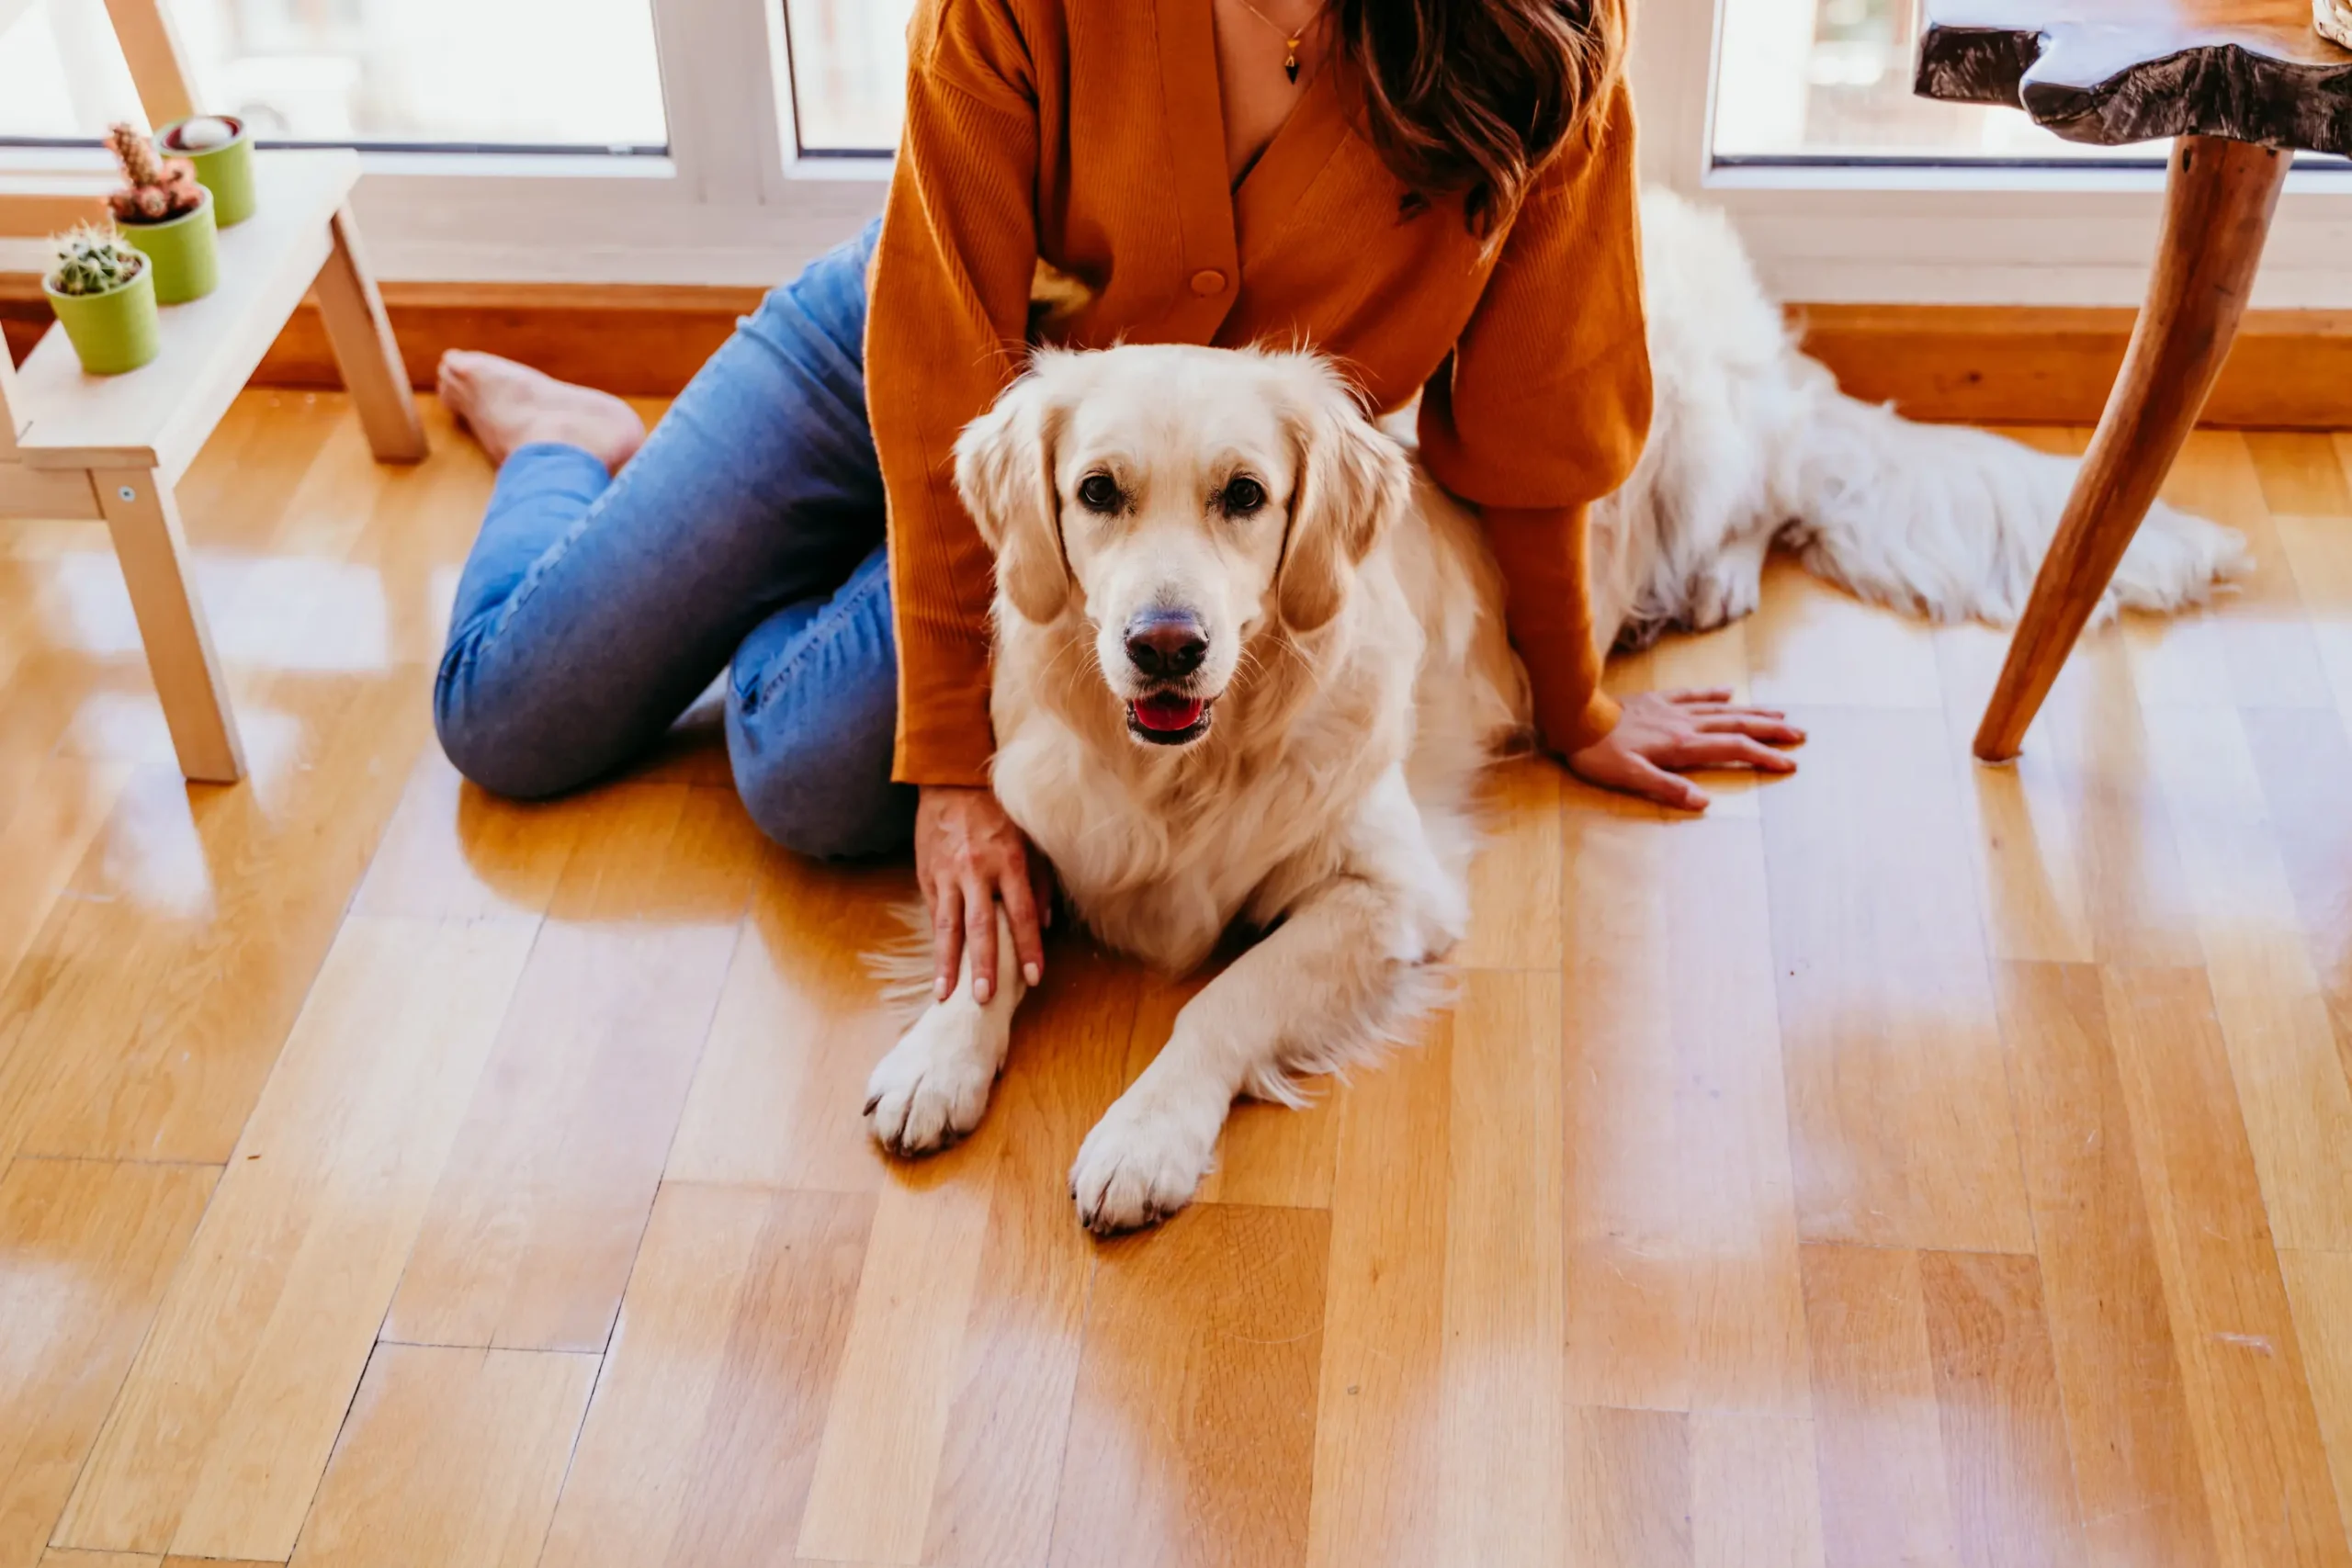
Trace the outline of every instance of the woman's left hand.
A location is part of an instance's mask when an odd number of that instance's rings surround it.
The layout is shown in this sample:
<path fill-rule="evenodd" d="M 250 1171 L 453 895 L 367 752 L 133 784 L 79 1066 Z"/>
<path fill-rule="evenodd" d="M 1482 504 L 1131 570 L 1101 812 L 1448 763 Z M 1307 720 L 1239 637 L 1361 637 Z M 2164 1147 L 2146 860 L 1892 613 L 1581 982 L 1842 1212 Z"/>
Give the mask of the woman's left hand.
<path fill-rule="evenodd" d="M 1711 799 L 1698 785 L 1670 771 L 1709 767 L 1742 767 L 1772 773 L 1793 773 L 1797 761 L 1773 747 L 1800 744 L 1805 738 L 1780 711 L 1733 705 L 1731 690 L 1719 689 L 1640 694 L 1623 702 L 1620 721 L 1604 739 L 1566 757 L 1569 770 L 1589 783 L 1686 810 L 1703 811 Z"/>

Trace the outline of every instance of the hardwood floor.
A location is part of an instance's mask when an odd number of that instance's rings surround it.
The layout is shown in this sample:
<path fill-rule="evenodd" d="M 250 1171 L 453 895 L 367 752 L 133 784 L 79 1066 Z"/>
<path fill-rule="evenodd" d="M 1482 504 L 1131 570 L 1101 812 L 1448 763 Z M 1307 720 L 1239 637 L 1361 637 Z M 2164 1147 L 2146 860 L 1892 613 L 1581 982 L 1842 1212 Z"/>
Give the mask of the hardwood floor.
<path fill-rule="evenodd" d="M 1187 990 L 1062 940 L 979 1134 L 919 1167 L 880 1158 L 856 1120 L 865 1073 L 891 1033 L 859 955 L 887 933 L 904 869 L 813 867 L 767 848 L 741 815 L 707 724 L 628 779 L 573 801 L 518 807 L 461 787 L 432 742 L 425 702 L 447 605 L 491 475 L 430 405 L 436 457 L 413 472 L 376 468 L 341 397 L 247 393 L 187 483 L 186 519 L 252 753 L 251 783 L 230 791 L 180 783 L 101 524 L 0 531 L 0 1568 L 286 1562 L 303 1568 L 708 1568 L 772 1563 L 1686 1568 L 2352 1568 L 2352 441 L 2318 434 L 2198 434 L 2170 491 L 2247 530 L 2261 570 L 2211 614 L 2095 633 L 2068 669 L 2015 768 L 1977 767 L 1966 743 L 2001 660 L 2000 634 L 1883 615 L 1778 566 L 1758 616 L 1616 664 L 1616 687 L 1727 682 L 1794 710 L 1813 738 L 1792 780 L 1725 780 L 1707 818 L 1677 821 L 1523 763 L 1502 773 L 1455 1005 L 1408 1049 L 1301 1112 L 1241 1107 L 1204 1201 L 1157 1233 L 1098 1245 L 1076 1226 L 1063 1179 L 1082 1134 L 1154 1050 Z"/>

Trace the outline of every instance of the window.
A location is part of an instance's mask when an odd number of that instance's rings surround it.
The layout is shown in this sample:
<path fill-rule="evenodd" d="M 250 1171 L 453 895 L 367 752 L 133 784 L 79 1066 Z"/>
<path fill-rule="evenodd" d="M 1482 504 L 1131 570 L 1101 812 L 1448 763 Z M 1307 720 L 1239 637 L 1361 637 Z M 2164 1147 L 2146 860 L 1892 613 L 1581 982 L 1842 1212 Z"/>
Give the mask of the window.
<path fill-rule="evenodd" d="M 244 117 L 264 140 L 391 147 L 480 146 L 639 154 L 662 152 L 667 141 L 650 0 L 172 0 L 171 12 L 206 107 Z M 0 39 L 0 137 L 86 141 L 116 118 L 140 118 L 138 102 L 100 0 L 37 0 Z"/>
<path fill-rule="evenodd" d="M 1915 0 L 1724 0 L 1711 153 L 1718 164 L 1885 161 L 2060 163 L 2087 160 L 2161 162 L 2161 149 L 2092 147 L 2063 141 L 2014 109 L 1928 102 L 1911 93 L 1918 9 Z"/>
<path fill-rule="evenodd" d="M 358 143 L 368 174 L 355 199 L 379 276 L 394 281 L 770 285 L 862 227 L 879 206 L 899 127 L 909 0 L 166 0 L 209 107 L 243 110 L 272 139 Z M 2162 145 L 2104 152 L 2059 141 L 2013 109 L 1936 106 L 1911 96 L 1916 0 L 1641 0 L 1633 63 L 1646 176 L 1728 212 L 1770 287 L 1791 301 L 2131 305 L 2141 297 L 2159 213 Z M 106 168 L 94 137 L 109 118 L 138 114 L 100 0 L 0 0 L 0 168 L 91 175 Z M 2344 236 L 2352 231 L 2352 168 L 2330 159 L 2296 170 L 2271 236 L 2255 304 L 2352 309 Z M 46 256 L 38 241 L 0 239 L 0 272 L 32 272 Z"/>
<path fill-rule="evenodd" d="M 888 156 L 899 139 L 905 65 L 905 35 L 913 0 L 784 0 L 790 47 L 797 148 L 805 156 Z"/>

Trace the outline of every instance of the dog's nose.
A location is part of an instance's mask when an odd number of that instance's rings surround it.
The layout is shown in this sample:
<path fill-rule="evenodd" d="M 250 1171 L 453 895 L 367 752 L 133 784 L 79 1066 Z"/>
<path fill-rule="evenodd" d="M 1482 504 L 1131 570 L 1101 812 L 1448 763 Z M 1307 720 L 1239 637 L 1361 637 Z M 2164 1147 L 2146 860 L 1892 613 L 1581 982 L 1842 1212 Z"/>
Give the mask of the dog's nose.
<path fill-rule="evenodd" d="M 1208 645 L 1206 631 L 1196 615 L 1186 610 L 1154 609 L 1136 615 L 1126 626 L 1126 652 L 1139 672 L 1154 678 L 1173 679 L 1189 674 L 1202 665 Z"/>

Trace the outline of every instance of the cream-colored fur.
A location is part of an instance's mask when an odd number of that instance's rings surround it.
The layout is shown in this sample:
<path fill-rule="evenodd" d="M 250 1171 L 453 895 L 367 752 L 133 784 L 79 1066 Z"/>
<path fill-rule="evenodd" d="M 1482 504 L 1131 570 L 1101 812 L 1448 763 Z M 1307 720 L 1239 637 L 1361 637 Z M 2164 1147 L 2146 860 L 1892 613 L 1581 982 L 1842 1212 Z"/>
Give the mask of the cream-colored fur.
<path fill-rule="evenodd" d="M 1296 1102 L 1298 1077 L 1334 1069 L 1373 1049 L 1433 995 L 1433 964 L 1464 932 L 1473 829 L 1465 806 L 1479 770 L 1527 732 L 1526 679 L 1504 636 L 1498 573 L 1473 518 L 1363 414 L 1333 369 L 1313 355 L 1133 345 L 1089 355 L 1048 351 L 958 443 L 958 487 L 999 557 L 993 701 L 996 794 L 1054 866 L 1073 909 L 1105 942 L 1173 972 L 1195 968 L 1237 922 L 1267 933 L 1183 1008 L 1165 1048 L 1083 1142 L 1070 1180 L 1083 1223 L 1104 1233 L 1152 1223 L 1193 1197 L 1238 1094 Z M 1592 514 L 1592 594 L 1603 638 L 1639 643 L 1668 626 L 1711 626 L 1754 608 L 1764 556 L 1777 540 L 1861 595 L 1941 617 L 2012 618 L 2055 522 L 2074 465 L 1976 432 L 1918 426 L 1839 394 L 1826 371 L 1797 352 L 1724 224 L 1656 193 L 1645 207 L 1657 423 L 1635 475 Z M 978 1004 L 967 968 L 875 1070 L 866 1111 L 877 1138 L 901 1154 L 937 1149 L 978 1124 L 1024 990 L 1002 929 L 994 998 Z M 2106 604 L 2169 609 L 2201 598 L 2244 555 L 2235 534 L 2160 506 L 2126 558 Z M 1125 640 L 1140 615 L 1187 615 L 1205 650 L 1181 691 L 1212 700 L 1203 734 L 1159 745 L 1128 705 L 1167 683 L 1141 674 Z M 1111 511 L 1091 505 L 1080 488 L 1098 476 L 1117 491 Z M 1237 507 L 1237 477 L 1258 486 L 1263 504 Z"/>
<path fill-rule="evenodd" d="M 1430 965 L 1463 934 L 1472 834 L 1464 806 L 1479 768 L 1525 728 L 1525 679 L 1494 612 L 1500 583 L 1473 519 L 1419 474 L 1404 449 L 1364 420 L 1338 375 L 1315 356 L 1136 346 L 1096 355 L 1048 354 L 959 444 L 959 481 L 1001 558 L 994 690 L 996 793 L 1054 866 L 1070 907 L 1105 942 L 1174 972 L 1196 967 L 1237 921 L 1269 931 L 1182 1010 L 1167 1047 L 1084 1141 L 1071 1179 L 1083 1221 L 1101 1232 L 1145 1224 L 1182 1206 L 1205 1173 L 1230 1102 L 1241 1093 L 1296 1102 L 1296 1077 L 1332 1069 L 1374 1046 L 1431 993 Z M 910 1154 L 938 1146 L 975 1125 L 1024 988 L 1008 955 L 989 1005 L 974 1002 L 967 971 L 876 1070 L 869 1114 L 885 1144 Z M 1138 613 L 1173 604 L 1201 615 L 1210 649 L 1193 688 L 1213 698 L 1206 733 L 1181 747 L 1131 737 L 1126 704 L 1144 685 L 1126 660 L 1123 630 Z M 1130 500 L 1114 517 L 1085 511 L 1078 487 L 1095 472 L 1114 472 Z M 1255 478 L 1267 499 L 1254 516 L 1226 516 L 1212 502 L 1237 474 Z"/>

